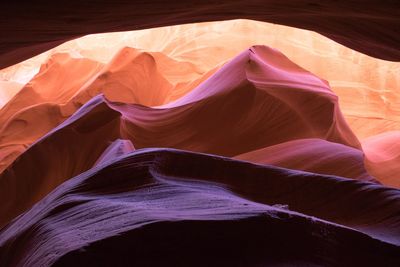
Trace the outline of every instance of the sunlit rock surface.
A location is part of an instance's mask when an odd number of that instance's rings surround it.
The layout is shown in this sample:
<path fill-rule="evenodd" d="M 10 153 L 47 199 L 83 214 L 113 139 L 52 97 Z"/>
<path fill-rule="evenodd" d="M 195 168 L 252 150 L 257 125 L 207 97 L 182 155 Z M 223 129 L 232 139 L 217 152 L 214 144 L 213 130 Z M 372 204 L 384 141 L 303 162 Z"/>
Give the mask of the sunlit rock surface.
<path fill-rule="evenodd" d="M 35 73 L 50 54 L 59 53 L 69 53 L 73 57 L 82 57 L 94 60 L 104 64 L 108 63 L 117 52 L 125 46 L 152 51 L 160 52 L 172 59 L 193 64 L 197 69 L 190 74 L 207 72 L 224 63 L 248 47 L 255 44 L 262 44 L 277 48 L 296 63 L 328 81 L 333 90 L 339 97 L 340 106 L 349 124 L 360 139 L 388 131 L 400 130 L 400 110 L 398 97 L 400 88 L 400 67 L 398 63 L 385 61 L 370 57 L 338 44 L 333 41 L 314 32 L 283 26 L 247 20 L 234 20 L 236 21 L 211 22 L 160 28 L 138 31 L 102 34 L 87 36 L 66 43 L 52 50 L 20 64 L 0 71 L 0 76 L 3 80 L 24 83 Z"/>

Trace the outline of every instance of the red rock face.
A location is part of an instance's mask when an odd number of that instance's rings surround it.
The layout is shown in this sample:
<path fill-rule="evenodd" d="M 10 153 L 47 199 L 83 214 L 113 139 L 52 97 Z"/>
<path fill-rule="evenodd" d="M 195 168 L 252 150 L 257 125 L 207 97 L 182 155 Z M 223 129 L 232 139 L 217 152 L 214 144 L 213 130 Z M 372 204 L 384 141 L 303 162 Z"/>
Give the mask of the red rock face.
<path fill-rule="evenodd" d="M 52 54 L 27 84 L 7 83 L 11 97 L 0 111 L 0 256 L 0 266 L 108 266 L 155 265 L 176 266 L 364 266 L 400 266 L 400 193 L 397 175 L 400 158 L 399 135 L 396 122 L 384 128 L 390 119 L 397 120 L 395 89 L 372 93 L 368 86 L 379 84 L 373 77 L 363 82 L 369 85 L 352 94 L 346 90 L 367 75 L 367 65 L 378 66 L 388 86 L 395 88 L 397 81 L 393 72 L 386 75 L 383 69 L 396 70 L 396 65 L 351 54 L 352 50 L 337 47 L 338 57 L 318 54 L 323 41 L 315 40 L 299 48 L 299 43 L 281 44 L 283 49 L 293 54 L 296 64 L 276 48 L 256 44 L 229 58 L 233 51 L 228 42 L 211 41 L 204 47 L 195 42 L 166 41 L 161 52 L 149 52 L 125 46 L 111 57 L 83 50 L 84 57 L 59 51 Z M 284 20 L 296 9 L 289 3 L 284 17 L 273 17 L 273 21 L 310 28 L 310 16 L 319 14 L 321 32 L 362 51 L 385 58 L 396 59 L 398 51 L 391 44 L 392 40 L 370 40 L 375 28 L 359 30 L 359 35 L 350 36 L 358 27 L 338 34 L 337 26 L 353 20 L 341 14 L 342 22 L 328 15 L 353 4 L 311 4 L 306 15 Z M 251 17 L 261 15 L 256 11 L 261 2 L 252 1 L 248 10 L 241 3 L 221 4 L 208 8 L 205 3 L 195 3 L 200 11 L 185 13 L 179 2 L 170 5 L 186 16 L 170 20 L 161 14 L 159 25 L 195 20 L 208 20 L 207 14 L 222 14 L 233 7 L 240 8 Z M 47 37 L 41 36 L 21 48 L 4 48 L 6 61 L 20 58 Z M 371 3 L 365 2 L 365 12 L 348 10 L 349 14 L 358 14 L 359 23 L 367 25 L 379 18 Z M 365 60 L 361 71 L 347 75 L 346 70 L 338 70 L 336 77 L 329 66 Z M 88 15 L 81 22 L 81 33 L 101 30 L 109 24 L 103 24 Z M 336 78 L 334 85 L 301 67 L 299 61 L 307 59 L 305 64 L 324 76 Z M 208 37 L 218 32 L 211 23 L 197 28 L 195 35 L 201 37 L 209 29 Z M 384 102 L 383 123 L 364 114 L 378 114 L 379 98 Z M 75 19 L 91 9 L 89 4 L 68 17 L 74 30 Z M 377 24 L 396 26 L 394 10 Z M 73 34 L 62 35 L 64 26 L 56 25 L 60 33 L 54 35 L 53 43 L 70 38 Z M 242 35 L 256 22 L 238 21 Z M 180 40 L 186 38 L 191 26 L 182 26 Z M 162 32 L 176 33 L 173 28 L 153 31 L 152 38 Z M 116 2 L 110 10 L 126 14 Z M 61 11 L 50 5 L 44 8 L 62 16 Z M 140 27 L 148 27 L 146 18 L 138 17 Z M 321 58 L 337 63 L 323 66 Z M 92 18 L 97 26 L 83 27 Z M 9 5 L 6 10 L 13 11 L 23 7 Z M 108 5 L 100 1 L 96 13 Z M 243 36 L 237 38 L 242 45 L 248 42 Z M 357 97 L 370 93 L 370 98 L 361 100 Z M 287 35 L 296 36 L 296 32 L 287 29 Z M 70 1 L 65 10 L 76 6 Z M 39 50 L 53 44 L 41 44 Z M 267 8 L 273 1 L 267 2 L 262 7 Z M 357 70 L 357 64 L 347 69 Z M 2 73 L 10 74 L 13 68 Z"/>

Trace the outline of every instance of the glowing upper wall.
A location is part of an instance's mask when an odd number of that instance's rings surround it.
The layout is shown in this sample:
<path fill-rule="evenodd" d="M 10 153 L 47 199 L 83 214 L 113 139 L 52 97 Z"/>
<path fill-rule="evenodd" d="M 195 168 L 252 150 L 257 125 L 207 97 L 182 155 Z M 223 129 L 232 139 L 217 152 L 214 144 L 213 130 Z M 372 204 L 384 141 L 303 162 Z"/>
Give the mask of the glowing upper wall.
<path fill-rule="evenodd" d="M 23 62 L 0 71 L 0 90 L 0 105 L 3 104 L 37 73 L 41 64 L 51 55 L 55 53 L 65 52 L 77 57 L 85 57 L 104 63 L 108 62 L 119 49 L 126 46 L 133 47 L 149 51 L 158 51 L 176 60 L 188 62 L 195 64 L 201 72 L 205 72 L 223 63 L 251 45 L 258 44 L 264 44 L 278 49 L 296 63 L 330 82 L 332 88 L 339 96 L 341 108 L 360 139 L 366 137 L 390 130 L 400 130 L 400 114 L 399 83 L 400 64 L 372 58 L 341 45 L 321 35 L 314 32 L 279 25 L 247 20 L 234 20 L 230 21 L 200 23 L 150 29 L 146 30 L 89 35 L 63 44 L 49 51 Z"/>

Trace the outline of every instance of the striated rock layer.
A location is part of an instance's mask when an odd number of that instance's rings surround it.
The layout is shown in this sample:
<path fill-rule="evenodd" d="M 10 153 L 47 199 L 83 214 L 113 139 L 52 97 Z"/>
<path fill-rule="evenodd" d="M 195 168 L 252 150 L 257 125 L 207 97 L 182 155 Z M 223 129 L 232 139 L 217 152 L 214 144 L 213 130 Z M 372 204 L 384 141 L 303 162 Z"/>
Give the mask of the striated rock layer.
<path fill-rule="evenodd" d="M 400 265 L 400 230 L 399 226 L 400 191 L 359 181 L 252 164 L 213 156 L 166 149 L 145 149 L 118 158 L 69 180 L 61 185 L 26 213 L 4 228 L 0 234 L 0 260 L 4 266 L 69 266 L 78 263 L 86 266 L 107 265 L 130 266 L 134 264 L 149 266 L 161 264 L 165 266 L 189 265 L 194 266 L 258 266 L 262 265 L 339 266 L 376 266 L 383 261 L 387 267 Z"/>

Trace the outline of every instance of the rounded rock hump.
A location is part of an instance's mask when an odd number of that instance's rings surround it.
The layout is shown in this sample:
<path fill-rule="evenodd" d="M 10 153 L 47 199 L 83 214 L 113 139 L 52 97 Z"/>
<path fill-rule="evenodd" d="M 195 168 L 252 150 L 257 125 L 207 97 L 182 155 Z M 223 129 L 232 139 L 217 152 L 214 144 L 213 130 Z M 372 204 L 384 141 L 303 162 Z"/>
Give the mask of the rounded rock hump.
<path fill-rule="evenodd" d="M 253 163 L 273 165 L 290 169 L 300 170 L 314 173 L 339 176 L 360 180 L 376 182 L 375 178 L 368 173 L 364 164 L 364 155 L 363 151 L 354 148 L 320 139 L 298 139 L 267 147 L 236 156 L 235 159 L 248 161 Z"/>
<path fill-rule="evenodd" d="M 252 142 L 259 148 L 301 138 L 319 138 L 360 149 L 360 143 L 345 121 L 339 107 L 337 97 L 330 89 L 328 83 L 298 66 L 277 50 L 264 46 L 253 46 L 227 63 L 213 75 L 186 95 L 179 99 L 157 108 L 162 109 L 173 109 L 177 112 L 181 109 L 190 109 L 197 124 L 207 124 L 215 126 L 209 129 L 218 137 L 220 131 L 227 132 L 229 128 L 230 137 L 241 143 Z M 229 155 L 245 153 L 232 151 L 224 155 Z M 196 131 L 200 127 L 193 126 Z M 242 137 L 246 132 L 247 138 Z M 201 108 L 207 106 L 207 110 Z M 252 132 L 251 137 L 248 132 Z M 216 154 L 225 154 L 220 152 Z"/>

